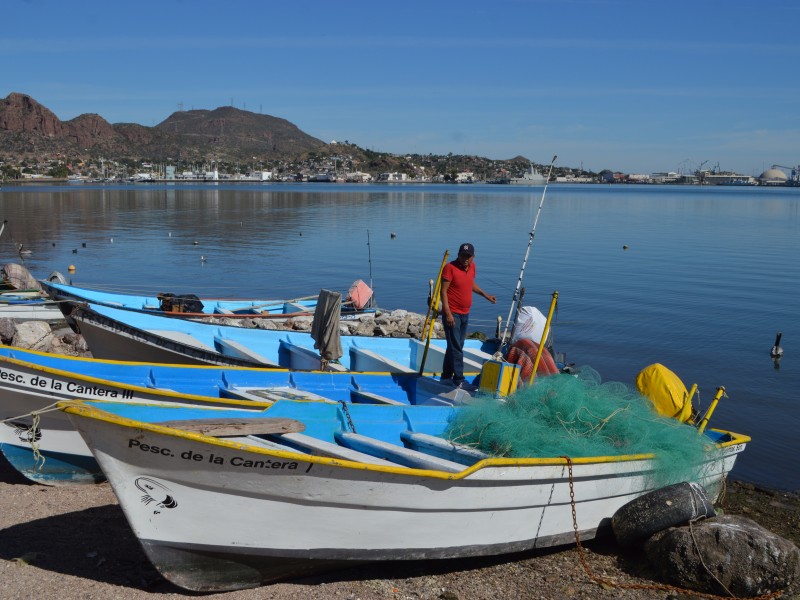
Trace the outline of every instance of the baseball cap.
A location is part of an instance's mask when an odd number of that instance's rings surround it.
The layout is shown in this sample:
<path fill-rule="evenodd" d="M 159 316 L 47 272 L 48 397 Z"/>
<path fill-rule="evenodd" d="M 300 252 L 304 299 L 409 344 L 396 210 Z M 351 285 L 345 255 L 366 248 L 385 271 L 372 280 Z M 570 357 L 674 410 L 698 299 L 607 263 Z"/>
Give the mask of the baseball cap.
<path fill-rule="evenodd" d="M 460 245 L 458 253 L 467 255 L 474 256 L 474 248 L 473 244 L 469 243 L 464 243 Z"/>

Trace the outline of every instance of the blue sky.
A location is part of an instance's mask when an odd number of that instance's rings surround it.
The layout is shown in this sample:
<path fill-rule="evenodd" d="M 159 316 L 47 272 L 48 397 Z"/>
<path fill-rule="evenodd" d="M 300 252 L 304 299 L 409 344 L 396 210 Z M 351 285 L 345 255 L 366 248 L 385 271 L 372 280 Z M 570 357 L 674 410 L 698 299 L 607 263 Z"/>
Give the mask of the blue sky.
<path fill-rule="evenodd" d="M 800 78 L 796 75 L 800 56 L 800 4 L 796 0 L 658 1 L 645 0 L 339 1 L 161 1 L 113 2 L 46 0 L 6 0 L 2 12 L 0 98 L 14 91 L 29 94 L 64 120 L 95 112 L 110 122 L 132 122 L 153 126 L 180 108 L 212 109 L 226 104 L 283 118 L 323 141 L 348 140 L 368 149 L 394 153 L 475 154 L 499 160 L 521 155 L 545 164 L 557 153 L 559 165 L 639 173 L 690 170 L 704 164 L 756 175 L 772 164 L 800 164 Z"/>

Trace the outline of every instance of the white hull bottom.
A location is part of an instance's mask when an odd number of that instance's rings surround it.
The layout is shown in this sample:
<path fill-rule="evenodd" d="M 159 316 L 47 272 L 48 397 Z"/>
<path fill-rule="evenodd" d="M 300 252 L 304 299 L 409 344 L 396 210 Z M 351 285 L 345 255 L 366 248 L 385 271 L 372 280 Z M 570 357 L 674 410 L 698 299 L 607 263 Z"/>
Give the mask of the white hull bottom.
<path fill-rule="evenodd" d="M 177 434 L 123 426 L 71 414 L 113 487 L 128 520 L 154 566 L 170 581 L 192 591 L 218 591 L 240 589 L 350 563 L 380 560 L 436 559 L 500 554 L 569 543 L 574 540 L 569 471 L 563 460 L 487 460 L 459 474 L 374 466 L 271 451 L 231 442 L 206 443 Z M 572 469 L 577 523 L 582 539 L 591 539 L 617 509 L 634 498 L 665 484 L 655 481 L 652 461 L 645 458 L 577 460 Z M 692 479 L 704 485 L 713 498 L 745 443 L 727 446 L 698 467 Z"/>

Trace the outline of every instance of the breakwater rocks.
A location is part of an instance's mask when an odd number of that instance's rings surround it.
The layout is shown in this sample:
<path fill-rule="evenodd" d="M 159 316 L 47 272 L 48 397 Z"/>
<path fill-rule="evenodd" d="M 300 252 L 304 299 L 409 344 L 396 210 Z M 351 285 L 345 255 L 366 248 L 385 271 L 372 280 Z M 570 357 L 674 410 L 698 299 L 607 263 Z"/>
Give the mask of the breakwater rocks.
<path fill-rule="evenodd" d="M 83 337 L 66 327 L 51 327 L 48 323 L 40 321 L 31 321 L 19 323 L 7 318 L 0 318 L 0 340 L 3 344 L 45 352 L 84 357 L 92 357 Z M 425 322 L 425 315 L 410 312 L 403 310 L 395 310 L 389 312 L 360 314 L 351 319 L 346 316 L 340 323 L 340 335 L 344 336 L 409 337 L 420 338 Z M 223 317 L 207 319 L 203 321 L 224 325 L 271 330 L 310 332 L 313 320 L 312 316 L 305 315 L 284 319 L 252 318 L 254 319 L 228 318 Z M 434 325 L 433 338 L 443 338 L 443 331 L 441 321 L 437 320 Z"/>
<path fill-rule="evenodd" d="M 340 335 L 345 336 L 357 335 L 362 336 L 389 337 L 409 337 L 420 338 L 424 327 L 425 315 L 398 309 L 392 311 L 351 315 L 344 313 L 340 325 Z M 224 325 L 228 325 L 251 328 L 311 332 L 313 316 L 303 315 L 284 319 L 258 318 L 249 319 L 218 317 L 206 321 Z M 436 320 L 432 337 L 439 338 L 444 337 L 441 321 Z"/>
<path fill-rule="evenodd" d="M 37 351 L 84 357 L 92 357 L 83 337 L 66 327 L 52 328 L 48 323 L 41 321 L 31 321 L 19 323 L 7 318 L 0 318 L 0 340 L 3 344 Z"/>

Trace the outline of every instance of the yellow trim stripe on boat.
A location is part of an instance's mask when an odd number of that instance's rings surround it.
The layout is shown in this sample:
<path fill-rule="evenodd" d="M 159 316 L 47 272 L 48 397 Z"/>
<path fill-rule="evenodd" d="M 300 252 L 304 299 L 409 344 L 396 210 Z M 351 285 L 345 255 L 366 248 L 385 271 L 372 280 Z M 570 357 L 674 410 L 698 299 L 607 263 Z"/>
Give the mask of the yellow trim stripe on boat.
<path fill-rule="evenodd" d="M 280 458 L 344 468 L 390 473 L 408 476 L 420 476 L 448 480 L 459 480 L 487 467 L 514 467 L 564 465 L 568 462 L 564 457 L 542 458 L 491 458 L 482 460 L 458 473 L 449 473 L 433 470 L 365 464 L 347 460 L 316 456 L 300 453 L 268 449 L 212 437 L 201 434 L 134 420 L 116 415 L 79 401 L 58 402 L 58 407 L 67 413 L 101 421 L 127 428 L 133 428 L 210 445 L 239 450 Z M 627 462 L 653 459 L 654 454 L 645 454 L 571 458 L 572 465 Z M 717 429 L 713 431 L 729 435 L 731 440 L 716 445 L 718 449 L 748 443 L 751 437 Z M 91 401 L 96 404 L 103 401 Z M 136 403 L 142 406 L 146 404 Z"/>
<path fill-rule="evenodd" d="M 273 402 L 268 402 L 220 398 L 190 394 L 156 388 L 147 387 L 99 378 L 74 372 L 62 370 L 17 359 L 10 357 L 0 356 L 0 364 L 5 363 L 13 364 L 47 374 L 82 381 L 96 385 L 100 385 L 125 390 L 130 390 L 150 395 L 163 396 L 167 399 L 173 399 L 183 401 L 189 401 L 197 403 L 209 403 L 229 405 L 233 407 L 253 407 L 268 408 Z M 142 363 L 127 363 L 141 365 Z"/>

